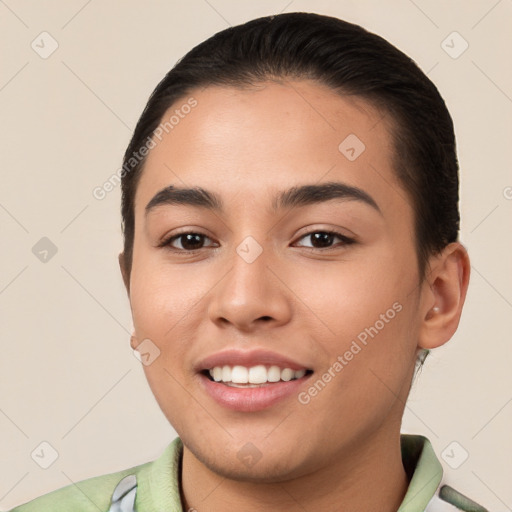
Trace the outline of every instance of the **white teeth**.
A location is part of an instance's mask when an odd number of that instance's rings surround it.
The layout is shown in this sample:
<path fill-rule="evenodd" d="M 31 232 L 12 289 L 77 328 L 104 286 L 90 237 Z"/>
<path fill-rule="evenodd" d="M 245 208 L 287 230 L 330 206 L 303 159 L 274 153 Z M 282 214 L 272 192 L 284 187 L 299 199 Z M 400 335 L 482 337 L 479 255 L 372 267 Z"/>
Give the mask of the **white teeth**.
<path fill-rule="evenodd" d="M 240 366 L 234 366 L 232 370 L 231 377 L 231 382 L 238 384 L 244 384 L 248 383 L 249 375 L 248 369 L 246 367 Z"/>
<path fill-rule="evenodd" d="M 268 369 L 267 374 L 267 380 L 270 382 L 278 382 L 281 378 L 281 370 L 278 366 L 272 366 Z"/>
<path fill-rule="evenodd" d="M 294 373 L 295 373 L 292 369 L 288 368 L 284 368 L 281 372 L 281 380 L 286 381 L 284 382 L 289 381 L 294 377 Z"/>
<path fill-rule="evenodd" d="M 296 370 L 289 368 L 281 368 L 277 366 L 273 366 L 267 367 L 263 365 L 258 365 L 248 368 L 244 366 L 237 365 L 233 367 L 227 365 L 214 367 L 208 371 L 215 382 L 231 383 L 237 387 L 256 387 L 260 384 L 273 383 L 281 381 L 288 381 L 302 378 L 306 373 L 306 369 Z"/>
<path fill-rule="evenodd" d="M 295 376 L 294 374 L 295 379 L 299 379 L 303 377 L 306 373 L 306 370 L 304 369 L 296 371 L 295 372 Z"/>
<path fill-rule="evenodd" d="M 259 365 L 250 368 L 249 371 L 248 382 L 252 384 L 259 384 L 267 382 L 267 371 L 264 365 Z"/>
<path fill-rule="evenodd" d="M 232 373 L 231 367 L 226 365 L 222 367 L 222 372 L 221 381 L 226 382 L 230 382 Z M 215 372 L 215 367 L 214 370 Z"/>

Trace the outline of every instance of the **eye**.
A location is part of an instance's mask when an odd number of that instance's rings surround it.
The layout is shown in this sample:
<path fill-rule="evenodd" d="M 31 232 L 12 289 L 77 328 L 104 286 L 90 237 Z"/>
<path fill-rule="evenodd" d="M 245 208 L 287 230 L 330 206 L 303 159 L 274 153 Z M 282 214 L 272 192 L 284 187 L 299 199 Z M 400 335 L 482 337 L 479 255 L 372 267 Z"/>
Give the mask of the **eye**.
<path fill-rule="evenodd" d="M 158 247 L 167 247 L 172 250 L 187 252 L 191 252 L 202 249 L 206 247 L 215 247 L 218 245 L 204 234 L 195 232 L 186 232 L 174 235 L 161 242 Z M 356 241 L 336 231 L 317 230 L 306 234 L 298 239 L 310 242 L 301 244 L 297 242 L 296 244 L 302 247 L 321 250 L 334 248 L 337 246 L 349 245 Z"/>
<path fill-rule="evenodd" d="M 342 243 L 338 243 L 337 245 L 349 245 L 355 242 L 354 240 L 342 234 L 335 231 L 313 231 L 302 236 L 299 240 L 309 240 L 310 243 L 305 245 L 299 245 L 306 248 L 321 249 L 327 249 L 334 248 L 333 243 L 337 240 Z"/>
<path fill-rule="evenodd" d="M 172 236 L 163 241 L 159 246 L 161 247 L 166 246 L 172 249 L 190 252 L 192 251 L 201 249 L 208 246 L 213 246 L 215 245 L 210 238 L 203 234 L 192 232 L 187 232 Z"/>

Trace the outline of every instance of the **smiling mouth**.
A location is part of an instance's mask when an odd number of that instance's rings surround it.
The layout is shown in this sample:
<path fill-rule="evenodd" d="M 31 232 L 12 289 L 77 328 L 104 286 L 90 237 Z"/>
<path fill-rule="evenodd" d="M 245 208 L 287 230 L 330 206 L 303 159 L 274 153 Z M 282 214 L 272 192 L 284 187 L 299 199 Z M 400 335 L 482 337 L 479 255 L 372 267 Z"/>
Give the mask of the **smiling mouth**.
<path fill-rule="evenodd" d="M 285 367 L 280 367 L 276 365 L 267 366 L 263 365 L 257 365 L 249 367 L 238 365 L 232 366 L 226 365 L 222 366 L 216 366 L 212 368 L 201 371 L 210 381 L 219 383 L 230 387 L 245 388 L 260 387 L 275 384 L 281 382 L 287 382 L 300 379 L 313 373 L 311 370 L 305 368 L 297 370 Z"/>

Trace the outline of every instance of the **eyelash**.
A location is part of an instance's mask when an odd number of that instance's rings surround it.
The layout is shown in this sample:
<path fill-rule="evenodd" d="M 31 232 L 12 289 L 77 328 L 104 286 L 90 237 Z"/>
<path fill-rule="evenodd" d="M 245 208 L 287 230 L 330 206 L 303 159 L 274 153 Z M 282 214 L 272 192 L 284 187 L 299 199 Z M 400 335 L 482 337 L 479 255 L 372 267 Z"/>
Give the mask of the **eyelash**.
<path fill-rule="evenodd" d="M 177 240 L 187 235 L 198 235 L 208 239 L 209 237 L 202 233 L 194 231 L 186 231 L 181 233 L 175 234 L 163 240 L 157 247 L 164 247 L 173 252 L 180 253 L 194 254 L 207 247 L 202 247 L 198 249 L 187 250 L 173 247 L 171 244 L 174 240 Z M 298 240 L 305 238 L 314 234 L 321 233 L 337 237 L 342 241 L 342 245 L 350 245 L 356 242 L 355 240 L 344 235 L 339 232 L 332 230 L 314 230 L 302 235 Z M 318 251 L 323 252 L 336 249 L 340 246 L 333 246 L 321 248 L 313 247 L 307 247 L 301 247 L 314 252 Z"/>

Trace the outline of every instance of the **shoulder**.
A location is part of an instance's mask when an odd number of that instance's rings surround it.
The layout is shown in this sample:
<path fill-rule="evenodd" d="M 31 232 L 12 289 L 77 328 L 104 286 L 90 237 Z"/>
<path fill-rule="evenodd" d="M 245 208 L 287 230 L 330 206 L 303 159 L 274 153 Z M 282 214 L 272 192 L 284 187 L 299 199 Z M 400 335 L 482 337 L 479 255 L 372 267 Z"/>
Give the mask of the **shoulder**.
<path fill-rule="evenodd" d="M 121 480 L 128 475 L 138 475 L 153 463 L 148 461 L 147 463 L 120 471 L 90 478 L 58 489 L 12 509 L 10 512 L 69 512 L 73 510 L 78 510 L 81 512 L 98 512 L 98 510 L 105 511 L 109 509 L 114 490 Z"/>
<path fill-rule="evenodd" d="M 181 510 L 179 483 L 179 469 L 183 447 L 181 440 L 178 436 L 165 448 L 160 456 L 155 460 L 120 471 L 90 478 L 68 485 L 14 508 L 9 512 L 105 512 L 113 510 L 135 510 L 153 512 L 157 510 Z"/>

